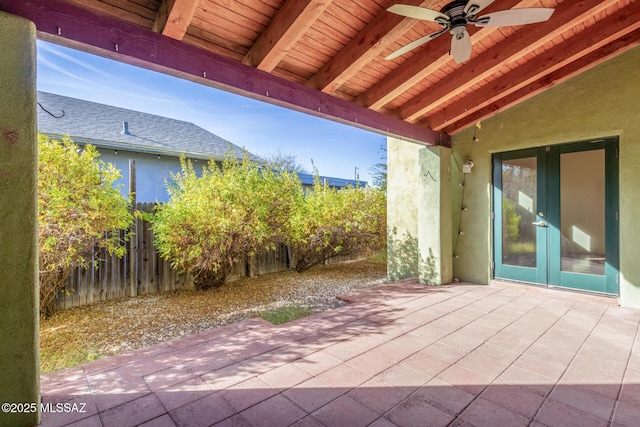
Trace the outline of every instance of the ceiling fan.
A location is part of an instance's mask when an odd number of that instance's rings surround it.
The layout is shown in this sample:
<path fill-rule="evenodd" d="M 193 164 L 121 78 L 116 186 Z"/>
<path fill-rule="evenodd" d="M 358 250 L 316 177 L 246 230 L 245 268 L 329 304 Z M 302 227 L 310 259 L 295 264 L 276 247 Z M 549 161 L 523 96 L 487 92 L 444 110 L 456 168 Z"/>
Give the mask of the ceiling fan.
<path fill-rule="evenodd" d="M 442 8 L 439 12 L 431 9 L 415 6 L 399 4 L 392 5 L 387 11 L 407 17 L 435 22 L 440 25 L 442 29 L 412 42 L 390 54 L 385 59 L 393 59 L 406 53 L 418 47 L 448 31 L 452 36 L 451 48 L 450 52 L 456 63 L 463 63 L 471 57 L 472 47 L 470 36 L 466 28 L 467 24 L 472 24 L 479 27 L 492 26 L 513 26 L 547 21 L 554 12 L 554 8 L 522 8 L 499 11 L 476 17 L 479 12 L 491 4 L 495 0 L 453 0 Z"/>

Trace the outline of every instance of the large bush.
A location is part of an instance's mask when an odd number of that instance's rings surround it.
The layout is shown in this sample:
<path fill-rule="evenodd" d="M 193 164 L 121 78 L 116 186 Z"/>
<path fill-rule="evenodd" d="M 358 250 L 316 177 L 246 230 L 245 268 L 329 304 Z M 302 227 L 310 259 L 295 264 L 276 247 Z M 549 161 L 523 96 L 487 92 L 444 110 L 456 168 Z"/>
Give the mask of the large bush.
<path fill-rule="evenodd" d="M 63 287 L 72 269 L 78 266 L 89 267 L 92 261 L 91 254 L 94 248 L 105 248 L 109 254 L 124 255 L 125 247 L 116 230 L 128 228 L 132 220 L 128 203 L 113 184 L 121 175 L 114 166 L 98 159 L 99 155 L 95 147 L 88 145 L 82 150 L 67 136 L 60 141 L 39 134 L 38 183 L 39 264 L 40 268 L 40 312 L 46 315 L 52 314 L 55 296 Z"/>
<path fill-rule="evenodd" d="M 213 161 L 203 168 L 202 176 L 197 176 L 192 165 L 183 159 L 181 172 L 172 176 L 174 182 L 168 186 L 170 201 L 158 208 L 154 222 L 154 229 L 156 245 L 161 255 L 171 260 L 175 268 L 193 274 L 196 288 L 216 287 L 224 284 L 236 263 L 246 260 L 257 252 L 275 247 L 275 242 L 283 241 L 287 233 L 286 221 L 296 198 L 302 194 L 301 185 L 296 174 L 285 171 L 277 173 L 267 168 L 261 168 L 246 157 L 240 162 L 229 152 L 221 168 Z"/>
<path fill-rule="evenodd" d="M 182 171 L 172 176 L 173 181 L 168 187 L 170 200 L 156 211 L 154 222 L 155 244 L 162 256 L 172 261 L 174 268 L 193 274 L 195 287 L 201 289 L 224 284 L 235 265 L 248 260 L 258 252 L 275 248 L 276 243 L 286 243 L 291 250 L 294 269 L 300 272 L 335 256 L 349 254 L 366 249 L 384 248 L 386 241 L 386 198 L 383 190 L 361 187 L 338 190 L 326 187 L 317 179 L 313 188 L 305 194 L 296 173 L 285 170 L 276 171 L 256 165 L 246 157 L 240 163 L 230 152 L 220 168 L 214 161 L 209 163 L 198 177 L 191 163 L 182 160 Z"/>
<path fill-rule="evenodd" d="M 335 256 L 352 254 L 367 249 L 382 249 L 386 243 L 386 198 L 384 190 L 364 187 L 350 187 L 340 190 L 324 186 L 317 178 L 313 188 L 305 197 L 299 199 L 295 209 L 289 219 L 289 234 L 286 242 L 292 249 L 294 256 L 294 269 L 300 272 Z"/>

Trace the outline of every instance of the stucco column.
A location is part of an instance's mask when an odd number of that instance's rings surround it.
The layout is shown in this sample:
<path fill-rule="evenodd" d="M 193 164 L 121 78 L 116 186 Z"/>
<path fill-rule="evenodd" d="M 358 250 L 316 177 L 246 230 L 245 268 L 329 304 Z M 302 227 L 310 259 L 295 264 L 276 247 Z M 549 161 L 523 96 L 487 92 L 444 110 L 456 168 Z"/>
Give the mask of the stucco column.
<path fill-rule="evenodd" d="M 452 279 L 452 247 L 451 186 L 451 156 L 450 149 L 442 147 L 427 147 L 396 138 L 388 137 L 387 142 L 387 194 L 388 248 L 387 259 L 388 275 L 390 280 L 397 280 L 409 277 L 418 277 L 421 283 L 436 285 L 450 283 Z"/>
<path fill-rule="evenodd" d="M 0 354 L 0 403 L 39 403 L 39 352 L 37 210 L 37 180 L 36 103 L 36 33 L 34 24 L 19 17 L 0 12 L 0 49 L 2 53 L 0 64 L 0 93 L 2 97 L 0 104 Z M 0 426 L 31 426 L 39 423 L 39 406 L 36 413 L 5 413 L 0 410 Z"/>
<path fill-rule="evenodd" d="M 387 137 L 387 219 L 388 231 L 387 254 L 387 273 L 390 280 L 397 280 L 418 276 L 418 212 L 417 193 L 419 185 L 419 166 L 418 159 L 421 146 L 397 138 Z"/>
<path fill-rule="evenodd" d="M 450 283 L 453 277 L 452 256 L 452 212 L 451 189 L 451 149 L 444 147 L 425 147 L 420 149 L 418 161 L 420 168 L 420 173 L 417 179 L 419 186 L 417 193 L 418 213 L 418 248 L 420 256 L 419 265 L 419 282 L 434 285 L 438 285 Z"/>

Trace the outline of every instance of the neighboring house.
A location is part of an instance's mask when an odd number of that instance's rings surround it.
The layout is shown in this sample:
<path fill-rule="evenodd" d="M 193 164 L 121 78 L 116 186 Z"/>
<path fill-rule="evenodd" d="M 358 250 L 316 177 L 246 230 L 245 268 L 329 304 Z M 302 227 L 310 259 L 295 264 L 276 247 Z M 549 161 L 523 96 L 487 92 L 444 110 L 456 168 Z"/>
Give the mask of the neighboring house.
<path fill-rule="evenodd" d="M 211 159 L 218 161 L 223 160 L 230 147 L 238 158 L 243 157 L 243 149 L 220 137 L 192 123 L 155 115 L 44 92 L 38 92 L 38 101 L 43 108 L 38 108 L 38 130 L 51 137 L 61 137 L 68 134 L 78 145 L 92 144 L 97 147 L 103 161 L 111 163 L 121 171 L 123 178 L 117 182 L 122 185 L 122 194 L 127 197 L 129 190 L 129 160 L 134 158 L 136 169 L 136 202 L 166 202 L 168 198 L 165 183 L 173 173 L 180 171 L 180 155 L 193 161 L 196 171 L 201 171 L 203 165 Z M 333 187 L 341 187 L 367 184 L 351 180 L 321 176 L 322 181 Z M 299 174 L 304 187 L 313 184 L 313 174 Z M 257 156 L 248 153 L 251 159 L 260 163 L 265 162 Z"/>
<path fill-rule="evenodd" d="M 353 187 L 357 187 L 366 186 L 368 182 L 364 181 L 330 177 L 320 175 L 319 177 L 321 182 L 322 183 L 327 186 L 335 188 Z M 299 178 L 304 188 L 310 188 L 313 186 L 315 177 L 313 174 L 298 173 Z"/>

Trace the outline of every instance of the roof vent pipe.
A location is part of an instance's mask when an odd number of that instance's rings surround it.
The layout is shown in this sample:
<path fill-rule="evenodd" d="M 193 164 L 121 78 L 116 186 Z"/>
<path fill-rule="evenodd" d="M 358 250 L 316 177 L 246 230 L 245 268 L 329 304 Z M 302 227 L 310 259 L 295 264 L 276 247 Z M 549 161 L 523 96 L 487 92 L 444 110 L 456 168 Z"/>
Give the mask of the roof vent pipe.
<path fill-rule="evenodd" d="M 131 135 L 129 131 L 128 121 L 123 121 L 123 128 L 121 133 L 127 135 Z"/>

